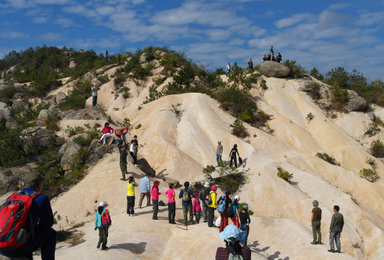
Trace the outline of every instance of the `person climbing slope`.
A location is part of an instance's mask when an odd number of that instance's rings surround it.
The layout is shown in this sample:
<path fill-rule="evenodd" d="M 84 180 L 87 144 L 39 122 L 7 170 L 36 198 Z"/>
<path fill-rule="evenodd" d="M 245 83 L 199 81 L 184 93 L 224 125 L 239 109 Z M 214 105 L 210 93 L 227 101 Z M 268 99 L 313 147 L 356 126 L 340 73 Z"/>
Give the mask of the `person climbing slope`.
<path fill-rule="evenodd" d="M 237 147 L 237 144 L 234 144 L 233 148 L 231 150 L 229 155 L 230 159 L 230 167 L 232 167 L 233 163 L 234 165 L 237 169 L 237 154 L 240 157 Z"/>

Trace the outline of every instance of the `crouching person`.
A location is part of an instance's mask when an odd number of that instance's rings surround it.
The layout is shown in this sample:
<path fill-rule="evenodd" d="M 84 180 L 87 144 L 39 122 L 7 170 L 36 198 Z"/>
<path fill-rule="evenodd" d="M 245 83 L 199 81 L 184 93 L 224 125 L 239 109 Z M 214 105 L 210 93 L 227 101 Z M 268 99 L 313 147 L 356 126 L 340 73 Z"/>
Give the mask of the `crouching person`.
<path fill-rule="evenodd" d="M 55 259 L 56 236 L 56 231 L 52 229 L 53 221 L 53 215 L 49 199 L 46 195 L 40 193 L 43 186 L 43 178 L 38 172 L 33 172 L 28 174 L 24 180 L 24 189 L 19 193 L 13 193 L 0 208 L 0 253 L 5 256 L 12 257 L 25 257 L 33 260 L 32 253 L 41 247 L 41 258 L 44 260 L 51 260 Z"/>
<path fill-rule="evenodd" d="M 105 202 L 100 202 L 99 206 L 96 213 L 95 228 L 95 230 L 99 229 L 99 240 L 96 248 L 100 248 L 101 245 L 101 250 L 105 250 L 109 248 L 105 245 L 107 245 L 108 231 L 109 228 L 112 222 L 111 223 L 111 218 L 108 210 L 105 208 L 106 204 Z"/>

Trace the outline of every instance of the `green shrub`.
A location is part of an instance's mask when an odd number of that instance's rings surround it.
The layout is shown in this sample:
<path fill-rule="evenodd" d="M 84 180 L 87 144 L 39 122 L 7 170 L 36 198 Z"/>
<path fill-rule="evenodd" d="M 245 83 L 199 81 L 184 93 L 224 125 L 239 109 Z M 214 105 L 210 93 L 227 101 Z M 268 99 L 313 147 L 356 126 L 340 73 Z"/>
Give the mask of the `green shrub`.
<path fill-rule="evenodd" d="M 340 87 L 333 87 L 332 89 L 331 87 L 332 97 L 332 103 L 331 108 L 332 108 L 339 111 L 343 111 L 345 110 L 345 106 L 348 102 L 349 98 L 348 97 L 348 92 L 347 90 Z"/>
<path fill-rule="evenodd" d="M 272 116 L 268 114 L 267 114 L 263 111 L 259 110 L 257 113 L 253 122 L 257 127 L 260 127 L 267 126 L 267 121 L 271 120 Z"/>
<path fill-rule="evenodd" d="M 285 60 L 283 64 L 289 68 L 290 70 L 289 76 L 296 78 L 300 78 L 305 76 L 306 72 L 304 68 L 301 65 L 297 64 L 295 60 Z"/>
<path fill-rule="evenodd" d="M 263 79 L 261 82 L 260 86 L 263 90 L 267 90 L 268 88 L 268 87 L 265 80 Z"/>
<path fill-rule="evenodd" d="M 212 183 L 218 184 L 222 190 L 229 190 L 232 194 L 235 193 L 247 182 L 249 169 L 241 171 L 234 167 L 225 166 L 224 164 L 217 167 L 209 165 L 203 169 L 203 172 L 210 181 Z M 213 178 L 212 175 L 216 171 L 220 176 L 216 178 Z"/>
<path fill-rule="evenodd" d="M 46 128 L 49 130 L 55 131 L 59 131 L 60 129 L 59 124 L 58 126 L 58 122 L 59 122 L 61 118 L 59 116 L 49 115 L 46 121 L 45 120 Z"/>
<path fill-rule="evenodd" d="M 91 89 L 92 85 L 90 81 L 86 80 L 87 81 L 78 81 L 74 87 L 70 92 L 65 101 L 59 104 L 59 106 L 61 110 L 68 110 L 73 109 L 77 110 L 80 109 L 85 108 L 85 103 L 87 98 L 88 99 L 91 95 Z"/>
<path fill-rule="evenodd" d="M 310 75 L 319 80 L 324 81 L 324 76 L 320 73 L 316 67 L 315 67 L 310 71 Z"/>
<path fill-rule="evenodd" d="M 325 153 L 317 153 L 316 156 L 325 161 L 333 165 L 337 165 L 340 166 L 340 164 L 332 157 Z"/>
<path fill-rule="evenodd" d="M 371 137 L 375 135 L 379 132 L 381 131 L 380 127 L 384 127 L 384 123 L 383 122 L 380 118 L 376 117 L 374 117 L 374 118 L 371 123 L 370 123 L 368 128 L 366 132 L 365 131 L 365 135 L 367 135 Z"/>
<path fill-rule="evenodd" d="M 283 168 L 278 167 L 277 169 L 278 171 L 277 173 L 278 177 L 279 177 L 290 183 L 292 182 L 290 181 L 293 177 L 293 174 L 289 173 L 289 172 L 282 169 Z"/>
<path fill-rule="evenodd" d="M 139 124 L 135 126 L 135 129 L 138 129 L 142 127 L 142 126 L 139 122 Z"/>
<path fill-rule="evenodd" d="M 77 134 L 80 134 L 85 132 L 85 129 L 83 127 L 79 126 L 73 127 L 67 126 L 66 130 L 65 128 L 65 133 L 67 133 L 69 137 L 73 136 Z"/>
<path fill-rule="evenodd" d="M 314 119 L 314 116 L 311 112 L 307 114 L 306 118 L 309 122 L 310 121 Z"/>
<path fill-rule="evenodd" d="M 384 156 L 384 145 L 380 140 L 376 140 L 371 143 L 370 151 L 371 155 L 372 155 L 377 158 L 383 158 Z"/>
<path fill-rule="evenodd" d="M 238 137 L 243 138 L 248 137 L 249 135 L 248 131 L 246 129 L 243 125 L 242 121 L 241 121 L 238 119 L 237 118 L 234 122 L 234 124 L 232 126 L 232 134 Z"/>
<path fill-rule="evenodd" d="M 376 172 L 375 170 L 365 168 L 360 171 L 360 176 L 371 182 L 375 182 L 379 177 Z"/>
<path fill-rule="evenodd" d="M 18 123 L 22 125 L 22 128 L 26 128 L 37 125 L 36 124 L 36 122 L 35 122 L 41 110 L 44 109 L 48 108 L 48 105 L 39 104 L 39 105 L 34 108 L 28 108 L 25 110 L 18 112 L 20 113 L 15 114 L 15 118 Z"/>
<path fill-rule="evenodd" d="M 125 128 L 130 128 L 131 124 L 129 118 L 124 118 L 122 123 L 121 126 Z"/>
<path fill-rule="evenodd" d="M 109 83 L 109 78 L 107 74 L 103 75 L 101 75 L 97 77 L 97 80 L 101 82 L 103 84 L 107 83 L 108 81 Z"/>
<path fill-rule="evenodd" d="M 0 167 L 10 167 L 18 165 L 23 165 L 27 160 L 26 155 L 24 152 L 21 140 L 19 139 L 20 132 L 19 130 L 11 129 L 5 127 L 5 120 L 0 119 L 2 122 L 0 122 L 1 127 L 0 132 Z"/>
<path fill-rule="evenodd" d="M 319 84 L 315 82 L 311 82 L 309 86 L 309 91 L 307 93 L 313 100 L 318 101 L 321 97 L 320 88 L 320 84 Z"/>

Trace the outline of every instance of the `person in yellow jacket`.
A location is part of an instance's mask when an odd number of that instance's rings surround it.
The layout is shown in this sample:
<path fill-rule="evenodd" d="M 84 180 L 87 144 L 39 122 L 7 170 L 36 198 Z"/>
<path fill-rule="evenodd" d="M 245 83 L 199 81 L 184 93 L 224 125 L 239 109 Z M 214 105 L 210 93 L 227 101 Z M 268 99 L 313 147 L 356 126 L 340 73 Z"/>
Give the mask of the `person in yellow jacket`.
<path fill-rule="evenodd" d="M 213 185 L 209 194 L 209 199 L 211 202 L 212 203 L 208 205 L 208 227 L 212 227 L 213 226 L 214 212 L 217 206 L 216 204 L 216 200 L 217 194 L 216 195 L 217 186 L 215 185 Z"/>
<path fill-rule="evenodd" d="M 128 216 L 134 216 L 135 195 L 135 187 L 139 185 L 135 182 L 133 175 L 130 177 L 129 178 L 127 184 L 127 212 Z"/>

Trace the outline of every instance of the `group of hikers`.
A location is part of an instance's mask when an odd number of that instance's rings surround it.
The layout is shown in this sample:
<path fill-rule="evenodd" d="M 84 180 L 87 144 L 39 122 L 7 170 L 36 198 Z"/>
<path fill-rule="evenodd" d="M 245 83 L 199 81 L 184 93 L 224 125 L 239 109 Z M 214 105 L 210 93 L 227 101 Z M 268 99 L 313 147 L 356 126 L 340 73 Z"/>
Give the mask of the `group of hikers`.
<path fill-rule="evenodd" d="M 270 47 L 270 50 L 268 54 L 264 54 L 263 59 L 262 57 L 263 62 L 268 61 L 274 61 L 280 63 L 282 60 L 282 56 L 280 52 L 275 56 L 272 44 Z M 248 62 L 248 67 L 251 72 L 253 71 L 254 67 L 253 61 L 251 57 Z M 233 69 L 229 61 L 226 65 L 227 72 L 228 74 L 231 73 L 232 69 Z M 234 67 L 238 65 L 236 63 L 235 61 Z"/>
<path fill-rule="evenodd" d="M 280 63 L 282 60 L 282 54 L 281 56 L 280 51 L 275 57 L 274 53 L 273 46 L 270 46 L 270 50 L 267 56 L 265 53 L 263 57 L 263 62 L 268 61 L 274 61 Z"/>

